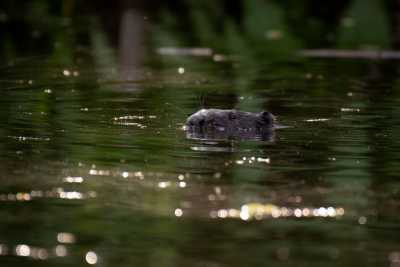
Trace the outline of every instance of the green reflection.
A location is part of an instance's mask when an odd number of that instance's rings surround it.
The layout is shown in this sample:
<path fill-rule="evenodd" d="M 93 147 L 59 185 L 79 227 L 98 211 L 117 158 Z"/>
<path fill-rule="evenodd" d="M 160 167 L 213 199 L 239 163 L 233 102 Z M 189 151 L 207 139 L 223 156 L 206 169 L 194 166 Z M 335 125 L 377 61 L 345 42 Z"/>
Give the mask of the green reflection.
<path fill-rule="evenodd" d="M 145 5 L 133 11 L 122 3 L 121 10 L 107 6 L 101 1 L 96 4 L 73 1 L 50 2 L 41 0 L 22 4 L 4 0 L 0 5 L 1 53 L 0 85 L 2 93 L 0 109 L 1 222 L 0 243 L 8 248 L 7 254 L 0 252 L 0 262 L 8 266 L 31 266 L 36 264 L 86 266 L 85 254 L 94 250 L 99 257 L 99 265 L 128 266 L 137 265 L 206 266 L 295 265 L 320 266 L 385 265 L 398 251 L 397 234 L 399 194 L 398 170 L 398 102 L 397 62 L 313 60 L 296 56 L 299 49 L 325 46 L 343 48 L 390 48 L 392 26 L 387 23 L 392 14 L 376 1 L 350 1 L 344 6 L 328 4 L 344 17 L 324 18 L 314 1 L 280 3 L 276 1 L 244 1 L 229 9 L 227 2 L 169 2 L 152 9 Z M 234 108 L 252 111 L 271 110 L 282 124 L 292 127 L 278 130 L 274 142 L 225 140 L 187 140 L 181 127 L 188 115 L 203 107 Z M 245 221 L 238 216 L 213 218 L 216 211 L 240 210 L 246 202 L 292 208 L 343 206 L 344 216 L 340 218 L 318 216 L 303 218 L 292 216 Z M 213 53 L 205 56 L 159 55 L 157 48 L 208 47 Z M 49 258 L 42 262 L 30 255 L 27 259 L 17 254 L 16 247 L 23 244 L 48 250 Z M 53 251 L 59 244 L 55 236 L 62 232 L 73 233 L 77 242 L 65 245 L 69 253 L 63 258 Z M 61 197 L 65 192 L 92 197 L 79 199 Z M 66 182 L 66 177 L 81 177 L 80 182 Z M 143 16 L 143 24 L 132 23 Z M 269 159 L 258 162 L 250 157 Z"/>

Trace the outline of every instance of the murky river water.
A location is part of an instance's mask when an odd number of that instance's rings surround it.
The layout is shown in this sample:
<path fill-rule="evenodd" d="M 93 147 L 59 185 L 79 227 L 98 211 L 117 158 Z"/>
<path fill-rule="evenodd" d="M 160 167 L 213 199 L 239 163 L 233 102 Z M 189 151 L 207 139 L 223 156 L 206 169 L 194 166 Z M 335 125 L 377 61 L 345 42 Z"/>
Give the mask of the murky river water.
<path fill-rule="evenodd" d="M 147 67 L 131 73 L 112 68 L 96 68 L 90 65 L 61 66 L 44 64 L 41 58 L 28 59 L 0 69 L 0 266 L 86 266 L 91 263 L 100 266 L 396 266 L 400 263 L 399 223 L 400 195 L 399 86 L 392 62 L 333 60 L 302 60 L 273 64 L 259 65 L 257 69 L 249 69 L 241 62 L 218 62 L 222 58 L 182 56 L 182 60 L 163 68 Z M 203 107 L 210 108 L 235 108 L 251 111 L 270 110 L 278 119 L 279 123 L 288 127 L 276 130 L 270 140 L 197 140 L 187 138 L 182 126 L 187 116 Z M 170 60 L 170 55 L 163 55 L 163 60 Z"/>

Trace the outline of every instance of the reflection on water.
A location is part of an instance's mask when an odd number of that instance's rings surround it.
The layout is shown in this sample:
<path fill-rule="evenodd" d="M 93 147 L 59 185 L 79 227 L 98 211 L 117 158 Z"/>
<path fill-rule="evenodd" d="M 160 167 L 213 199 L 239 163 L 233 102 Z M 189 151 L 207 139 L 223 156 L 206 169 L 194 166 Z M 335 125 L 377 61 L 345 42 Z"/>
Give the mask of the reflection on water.
<path fill-rule="evenodd" d="M 389 234 L 394 233 L 398 219 L 393 212 L 398 206 L 396 180 L 387 175 L 392 169 L 371 169 L 373 158 L 372 149 L 387 147 L 389 132 L 374 125 L 376 118 L 386 116 L 377 105 L 377 112 L 360 103 L 368 96 L 359 90 L 355 101 L 327 93 L 308 100 L 291 97 L 270 83 L 269 105 L 287 127 L 276 130 L 273 143 L 257 140 L 229 140 L 189 139 L 181 128 L 187 114 L 198 109 L 194 87 L 174 104 L 188 108 L 186 113 L 172 107 L 170 97 L 154 95 L 151 81 L 147 81 L 142 91 L 114 91 L 100 86 L 96 95 L 87 96 L 87 84 L 46 85 L 55 98 L 44 102 L 46 106 L 36 106 L 39 97 L 43 97 L 43 86 L 9 90 L 3 99 L 2 114 L 8 113 L 7 119 L 2 117 L 1 143 L 2 185 L 0 196 L 2 220 L 0 252 L 0 261 L 9 264 L 13 258 L 81 265 L 112 264 L 124 256 L 130 263 L 153 257 L 172 257 L 171 262 L 193 263 L 202 260 L 224 264 L 242 265 L 249 261 L 239 256 L 239 251 L 248 250 L 255 263 L 313 262 L 316 256 L 321 262 L 346 265 L 348 261 L 353 262 L 355 254 L 368 258 L 368 253 L 379 248 L 379 262 L 397 263 L 398 241 Z M 221 105 L 230 105 L 230 100 L 221 99 L 219 89 L 212 88 L 208 93 L 211 101 Z M 175 95 L 177 88 L 165 86 L 165 93 Z M 261 258 L 257 252 L 260 246 L 270 256 Z M 334 103 L 334 106 L 321 105 L 321 101 Z M 396 159 L 396 147 L 391 149 Z M 263 95 L 263 91 L 257 91 L 253 94 Z"/>
<path fill-rule="evenodd" d="M 399 171 L 399 104 L 397 76 L 385 70 L 397 68 L 396 62 L 294 60 L 271 63 L 266 56 L 256 65 L 232 54 L 219 54 L 209 48 L 160 47 L 151 54 L 155 62 L 143 63 L 143 56 L 129 51 L 129 45 L 140 46 L 143 39 L 131 39 L 141 33 L 141 29 L 129 29 L 140 16 L 130 11 L 124 15 L 121 31 L 126 31 L 126 39 L 121 40 L 121 63 L 113 57 L 107 62 L 104 54 L 96 59 L 105 61 L 58 65 L 37 60 L 0 69 L 0 84 L 3 88 L 0 109 L 0 264 L 7 266 L 23 266 L 42 261 L 52 265 L 86 266 L 91 265 L 128 266 L 139 265 L 203 266 L 310 265 L 317 266 L 388 265 L 395 266 L 399 264 L 400 247 L 397 238 L 400 183 L 397 178 Z M 193 136 L 181 129 L 188 115 L 203 107 L 258 111 L 271 110 L 283 125 L 268 135 L 254 138 L 230 138 L 212 135 Z M 282 32 L 270 30 L 265 33 L 268 39 L 281 38 Z M 92 36 L 102 41 L 101 36 Z"/>
<path fill-rule="evenodd" d="M 33 190 L 30 192 L 22 192 L 14 193 L 0 194 L 0 201 L 30 201 L 34 199 L 41 198 L 51 198 L 72 199 L 79 199 L 92 198 L 96 197 L 96 193 L 93 191 L 87 192 L 89 193 L 84 193 L 76 191 L 66 191 L 62 188 L 56 188 L 47 191 L 37 190 Z"/>
<path fill-rule="evenodd" d="M 253 219 L 260 220 L 266 218 L 272 218 L 274 219 L 282 217 L 283 218 L 292 217 L 299 218 L 322 217 L 340 217 L 344 215 L 344 209 L 342 208 L 325 207 L 313 208 L 298 208 L 278 207 L 272 204 L 249 203 L 242 206 L 240 210 L 236 209 L 222 209 L 215 211 L 210 211 L 210 218 L 239 218 L 245 221 Z M 180 208 L 179 216 L 176 214 L 177 210 L 175 210 L 175 215 L 179 217 L 182 216 L 183 212 Z"/>
<path fill-rule="evenodd" d="M 263 130 L 255 129 L 238 129 L 234 131 L 226 129 L 220 130 L 222 129 L 207 129 L 203 130 L 189 129 L 185 129 L 186 133 L 186 138 L 190 139 L 211 141 L 214 140 L 252 140 L 267 141 L 271 142 L 274 141 L 275 131 L 271 129 L 261 129 Z"/>
<path fill-rule="evenodd" d="M 40 260 L 42 261 L 47 260 L 51 260 L 51 258 L 62 258 L 74 255 L 69 255 L 68 248 L 65 244 L 71 244 L 75 243 L 75 238 L 73 234 L 69 233 L 58 233 L 57 236 L 58 244 L 52 248 L 48 248 L 33 246 L 25 244 L 18 244 L 14 246 L 9 246 L 6 244 L 0 244 L 0 256 L 12 256 L 29 258 L 35 260 Z M 88 251 L 85 256 L 85 259 L 88 264 L 94 264 L 98 263 L 98 257 L 96 253 L 92 251 Z"/>

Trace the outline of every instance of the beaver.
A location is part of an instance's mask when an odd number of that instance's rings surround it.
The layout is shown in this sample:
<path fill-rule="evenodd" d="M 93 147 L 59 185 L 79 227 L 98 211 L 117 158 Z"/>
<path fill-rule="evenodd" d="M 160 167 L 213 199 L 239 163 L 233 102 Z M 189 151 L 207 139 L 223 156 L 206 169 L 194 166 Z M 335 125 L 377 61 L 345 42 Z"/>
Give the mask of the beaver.
<path fill-rule="evenodd" d="M 272 130 L 275 124 L 275 116 L 268 111 L 264 111 L 257 113 L 241 111 L 232 109 L 228 110 L 222 109 L 201 109 L 187 118 L 184 129 L 186 130 L 188 138 L 205 139 L 264 139 L 262 140 L 270 139 L 272 135 Z"/>

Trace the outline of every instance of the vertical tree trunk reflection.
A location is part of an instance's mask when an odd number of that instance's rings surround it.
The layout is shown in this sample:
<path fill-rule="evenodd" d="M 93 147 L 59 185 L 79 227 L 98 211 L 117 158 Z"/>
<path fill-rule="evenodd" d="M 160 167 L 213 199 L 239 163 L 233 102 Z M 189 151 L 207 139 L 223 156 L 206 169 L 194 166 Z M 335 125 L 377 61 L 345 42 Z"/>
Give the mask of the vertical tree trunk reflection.
<path fill-rule="evenodd" d="M 141 68 L 146 50 L 145 45 L 145 33 L 146 24 L 145 17 L 140 10 L 126 5 L 123 9 L 120 19 L 121 20 L 119 32 L 119 54 L 120 76 L 120 80 L 137 80 L 141 78 Z"/>

